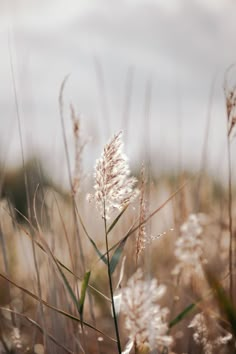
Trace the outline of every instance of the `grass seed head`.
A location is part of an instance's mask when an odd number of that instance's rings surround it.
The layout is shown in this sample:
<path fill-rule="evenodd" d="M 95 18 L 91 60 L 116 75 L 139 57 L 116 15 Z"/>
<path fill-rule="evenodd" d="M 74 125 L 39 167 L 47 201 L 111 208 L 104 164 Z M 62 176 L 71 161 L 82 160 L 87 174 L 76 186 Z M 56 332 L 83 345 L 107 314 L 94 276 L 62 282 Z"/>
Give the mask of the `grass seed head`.
<path fill-rule="evenodd" d="M 127 284 L 127 287 L 122 290 L 122 305 L 121 309 L 125 316 L 125 325 L 129 335 L 129 338 L 135 343 L 138 348 L 142 348 L 144 346 L 148 346 L 151 350 L 165 347 L 169 347 L 172 343 L 172 337 L 167 335 L 168 327 L 166 320 L 169 311 L 167 308 L 163 308 L 156 302 L 163 297 L 166 289 L 165 286 L 158 284 L 156 278 L 149 281 L 143 280 L 143 274 L 140 268 L 130 279 Z"/>
<path fill-rule="evenodd" d="M 183 270 L 186 276 L 186 271 L 189 271 L 186 278 L 190 281 L 192 273 L 198 273 L 198 275 L 203 275 L 203 271 L 202 264 L 207 262 L 203 257 L 203 245 L 202 234 L 203 230 L 197 215 L 191 214 L 186 222 L 181 226 L 180 231 L 180 236 L 177 240 L 175 244 L 175 255 L 178 261 L 177 265 L 175 267 L 172 272 L 172 274 L 179 276 Z"/>
<path fill-rule="evenodd" d="M 210 315 L 206 313 L 201 312 L 201 313 L 196 314 L 191 322 L 188 327 L 194 329 L 193 339 L 197 344 L 202 345 L 205 354 L 212 354 L 217 352 L 222 346 L 227 344 L 232 338 L 231 334 L 223 329 L 217 322 L 215 317 Z"/>
<path fill-rule="evenodd" d="M 95 192 L 93 196 L 89 195 L 88 200 L 94 199 L 97 207 L 102 217 L 109 219 L 113 211 L 117 209 L 120 210 L 135 199 L 139 193 L 137 188 L 134 188 L 137 182 L 136 178 L 130 176 L 130 172 L 126 156 L 123 152 L 122 132 L 118 132 L 104 148 L 101 157 L 96 161 L 94 177 L 95 177 L 95 184 L 94 186 Z"/>

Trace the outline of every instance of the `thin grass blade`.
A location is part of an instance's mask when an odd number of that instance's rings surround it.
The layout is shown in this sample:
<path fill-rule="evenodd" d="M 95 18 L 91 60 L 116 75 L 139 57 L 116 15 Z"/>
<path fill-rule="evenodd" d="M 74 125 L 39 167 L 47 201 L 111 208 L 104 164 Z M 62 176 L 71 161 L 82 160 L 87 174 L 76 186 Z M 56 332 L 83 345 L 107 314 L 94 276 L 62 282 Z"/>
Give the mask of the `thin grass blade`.
<path fill-rule="evenodd" d="M 110 265 L 110 269 L 112 275 L 113 274 L 119 262 L 123 252 L 126 242 L 128 238 L 126 238 L 122 240 L 116 249 L 111 259 Z"/>
<path fill-rule="evenodd" d="M 196 303 L 192 303 L 190 304 L 182 311 L 171 321 L 169 323 L 169 328 L 171 328 L 183 320 L 189 313 L 190 312 L 195 308 L 197 304 Z"/>
<path fill-rule="evenodd" d="M 130 205 L 126 205 L 118 215 L 109 227 L 107 231 L 107 234 L 109 234 L 115 226 L 128 207 Z"/>
<path fill-rule="evenodd" d="M 87 272 L 86 272 L 82 283 L 81 290 L 79 305 L 79 312 L 82 318 L 83 314 L 84 302 L 85 301 L 86 293 L 88 287 L 88 283 L 90 278 L 91 272 L 89 271 Z"/>
<path fill-rule="evenodd" d="M 68 280 L 65 275 L 61 268 L 58 264 L 57 262 L 55 263 L 60 274 L 63 280 L 65 286 L 69 294 L 77 309 L 80 314 L 80 305 L 77 298 L 68 281 Z"/>
<path fill-rule="evenodd" d="M 108 265 L 107 260 L 107 259 L 106 255 L 102 254 L 97 246 L 95 242 L 91 237 L 88 232 L 85 226 L 81 216 L 79 213 L 78 209 L 76 207 L 76 212 L 77 214 L 82 227 L 85 233 L 85 234 L 89 240 L 93 247 L 96 253 L 98 254 L 99 258 L 100 259 L 107 265 Z"/>

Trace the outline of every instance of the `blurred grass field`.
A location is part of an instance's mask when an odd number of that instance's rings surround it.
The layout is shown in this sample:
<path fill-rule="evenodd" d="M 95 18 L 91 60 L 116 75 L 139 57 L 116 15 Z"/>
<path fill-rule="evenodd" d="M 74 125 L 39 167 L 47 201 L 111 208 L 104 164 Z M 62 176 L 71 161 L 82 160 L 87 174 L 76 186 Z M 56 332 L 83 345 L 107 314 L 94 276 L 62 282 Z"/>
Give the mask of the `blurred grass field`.
<path fill-rule="evenodd" d="M 22 353 L 44 353 L 84 352 L 91 353 L 116 353 L 116 344 L 106 336 L 115 337 L 109 301 L 109 292 L 106 268 L 86 235 L 88 233 L 102 253 L 105 252 L 103 223 L 95 207 L 86 200 L 87 191 L 82 188 L 75 198 L 78 214 L 74 214 L 75 205 L 70 192 L 61 191 L 39 174 L 39 170 L 28 163 L 26 172 L 29 178 L 35 179 L 30 196 L 31 217 L 27 211 L 27 198 L 21 190 L 25 191 L 24 168 L 19 168 L 12 172 L 3 171 L 1 211 L 1 288 L 0 300 L 1 308 L 1 352 Z M 157 178 L 151 175 L 145 188 L 148 193 L 148 214 L 160 206 L 159 211 L 147 222 L 147 230 L 155 239 L 141 251 L 138 263 L 148 277 L 154 277 L 167 286 L 167 292 L 162 304 L 171 309 L 168 318 L 170 322 L 189 305 L 202 299 L 199 303 L 171 328 L 170 332 L 174 339 L 174 344 L 171 353 L 202 353 L 202 348 L 194 343 L 192 330 L 187 327 L 195 313 L 200 310 L 218 308 L 217 301 L 213 294 L 209 297 L 210 286 L 207 281 L 194 276 L 188 284 L 182 276 L 178 283 L 171 273 L 176 263 L 175 251 L 175 242 L 180 234 L 180 227 L 192 213 L 199 214 L 203 229 L 204 256 L 213 275 L 226 291 L 229 292 L 228 261 L 229 233 L 228 228 L 228 205 L 227 188 L 209 176 L 184 172 L 180 175 L 166 174 Z M 91 270 L 89 284 L 94 288 L 88 288 L 83 313 L 83 320 L 89 323 L 104 334 L 85 327 L 82 335 L 77 311 L 70 292 L 55 263 L 56 257 L 63 265 L 63 271 L 74 293 L 78 294 L 85 271 Z M 129 206 L 109 236 L 109 245 L 116 244 L 135 223 L 139 210 L 139 200 Z M 137 244 L 137 230 L 126 242 L 122 255 L 124 262 L 124 274 L 120 287 L 124 286 L 137 267 L 135 256 Z M 123 317 L 119 318 L 122 348 L 127 340 Z M 221 309 L 219 316 L 224 326 L 230 330 L 231 326 L 226 314 Z M 114 288 L 120 276 L 121 260 L 113 276 Z M 19 347 L 12 333 L 14 328 L 19 328 Z M 232 352 L 232 347 L 225 346 L 221 353 Z M 76 317 L 75 321 L 61 313 L 60 310 Z M 80 242 L 82 244 L 84 261 L 81 260 Z M 27 321 L 26 316 L 37 323 Z M 235 193 L 233 193 L 233 206 L 235 203 Z M 231 208 L 235 219 L 234 207 Z M 43 317 L 39 307 L 43 308 Z M 36 197 L 40 191 L 41 198 Z M 32 239 L 35 249 L 33 252 Z M 57 308 L 53 310 L 50 306 Z"/>

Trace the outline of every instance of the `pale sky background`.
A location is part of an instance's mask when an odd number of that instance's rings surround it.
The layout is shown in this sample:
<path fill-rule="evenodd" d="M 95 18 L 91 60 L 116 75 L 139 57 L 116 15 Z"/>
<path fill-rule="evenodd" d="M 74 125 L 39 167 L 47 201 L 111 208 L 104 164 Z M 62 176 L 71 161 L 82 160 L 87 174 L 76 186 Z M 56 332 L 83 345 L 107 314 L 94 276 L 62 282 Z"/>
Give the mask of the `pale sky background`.
<path fill-rule="evenodd" d="M 60 84 L 66 75 L 71 74 L 65 89 L 65 115 L 67 135 L 72 157 L 73 146 L 72 131 L 68 107 L 71 101 L 81 116 L 81 123 L 85 137 L 90 136 L 92 140 L 85 155 L 86 167 L 90 171 L 94 160 L 100 153 L 103 145 L 114 133 L 125 128 L 126 152 L 134 164 L 142 160 L 146 149 L 150 149 L 151 164 L 157 173 L 170 166 L 199 168 L 207 122 L 211 87 L 213 86 L 210 133 L 208 139 L 209 171 L 219 174 L 219 169 L 224 169 L 225 151 L 226 121 L 223 89 L 224 73 L 227 67 L 236 61 L 236 3 L 232 0 L 57 0 L 0 0 L 0 150 L 7 163 L 11 164 L 20 158 L 19 137 L 10 64 L 10 51 L 13 62 L 25 150 L 31 153 L 37 149 L 60 181 L 66 173 L 59 114 L 58 99 Z M 148 123 L 145 112 L 145 97 L 151 84 L 150 118 Z"/>

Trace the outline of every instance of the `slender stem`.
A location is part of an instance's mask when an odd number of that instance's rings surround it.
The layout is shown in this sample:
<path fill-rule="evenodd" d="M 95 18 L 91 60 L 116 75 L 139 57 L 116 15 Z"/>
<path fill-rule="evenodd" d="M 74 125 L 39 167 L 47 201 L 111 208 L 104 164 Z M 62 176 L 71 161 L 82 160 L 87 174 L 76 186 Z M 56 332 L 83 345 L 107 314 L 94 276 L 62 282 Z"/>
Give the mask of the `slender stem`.
<path fill-rule="evenodd" d="M 117 319 L 115 308 L 114 300 L 113 296 L 113 292 L 112 277 L 110 269 L 110 259 L 109 250 L 108 239 L 107 226 L 106 215 L 105 210 L 106 212 L 105 204 L 105 200 L 104 203 L 104 218 L 105 236 L 106 245 L 107 259 L 107 266 L 109 282 L 110 293 L 111 297 L 112 309 L 114 321 L 116 335 L 117 341 L 117 345 L 119 354 L 121 354 L 121 345 L 120 341 L 118 324 Z"/>
<path fill-rule="evenodd" d="M 231 154 L 230 141 L 230 137 L 228 136 L 227 140 L 228 146 L 227 144 L 228 150 L 228 207 L 229 227 L 230 238 L 229 247 L 229 269 L 230 285 L 229 283 L 230 289 L 230 298 L 232 302 L 233 300 L 233 230 L 232 209 L 232 180 L 231 159 Z"/>

